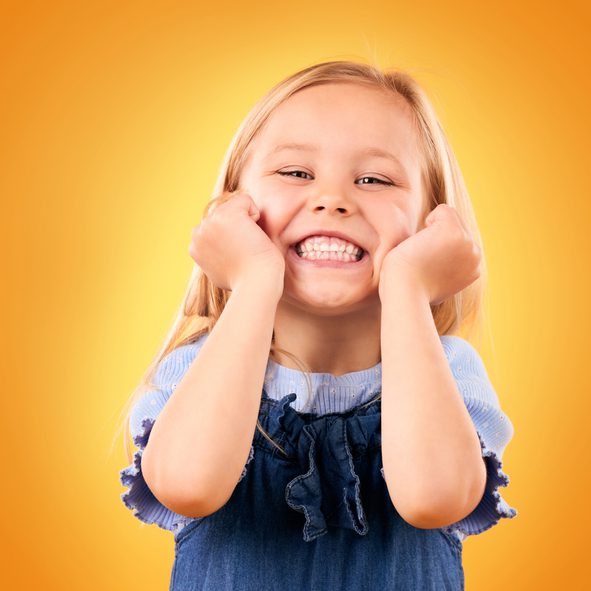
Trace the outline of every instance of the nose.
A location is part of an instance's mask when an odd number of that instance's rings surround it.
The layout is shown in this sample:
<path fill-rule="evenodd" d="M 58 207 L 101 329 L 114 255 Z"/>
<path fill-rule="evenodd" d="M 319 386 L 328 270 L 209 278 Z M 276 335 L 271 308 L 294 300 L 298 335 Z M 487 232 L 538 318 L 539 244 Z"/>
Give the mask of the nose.
<path fill-rule="evenodd" d="M 318 212 L 326 209 L 331 215 L 334 212 L 345 215 L 350 215 L 357 209 L 354 201 L 343 192 L 339 191 L 340 192 L 320 192 L 310 197 L 309 204 L 309 208 L 314 212 Z"/>

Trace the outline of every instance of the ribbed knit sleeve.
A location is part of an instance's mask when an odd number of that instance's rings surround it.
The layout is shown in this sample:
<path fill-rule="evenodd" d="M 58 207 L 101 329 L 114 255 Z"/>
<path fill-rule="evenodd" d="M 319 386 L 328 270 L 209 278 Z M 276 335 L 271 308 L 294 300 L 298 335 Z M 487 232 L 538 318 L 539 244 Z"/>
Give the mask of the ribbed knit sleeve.
<path fill-rule="evenodd" d="M 451 370 L 480 440 L 481 450 L 487 468 L 487 480 L 484 494 L 478 505 L 468 516 L 448 527 L 458 533 L 460 540 L 469 535 L 482 533 L 493 526 L 502 518 L 513 518 L 518 514 L 517 510 L 509 505 L 500 495 L 499 487 L 506 487 L 509 483 L 509 477 L 502 470 L 502 456 L 507 445 L 513 436 L 515 430 L 510 420 L 500 407 L 498 396 L 489 380 L 487 372 L 477 350 L 466 340 L 454 335 L 447 335 L 440 338 L 449 362 Z"/>
<path fill-rule="evenodd" d="M 159 414 L 205 342 L 207 334 L 204 334 L 195 342 L 175 348 L 161 359 L 152 382 L 159 387 L 146 392 L 133 406 L 130 415 L 130 429 L 133 440 L 138 449 L 134 455 L 133 463 L 120 471 L 120 482 L 129 489 L 121 495 L 121 499 L 130 510 L 135 510 L 134 514 L 139 520 L 148 524 L 154 523 L 164 529 L 178 533 L 186 524 L 196 519 L 178 514 L 165 507 L 154 495 L 143 478 L 141 467 L 141 458 L 148 441 L 151 430 Z M 252 448 L 247 464 L 253 457 Z M 245 468 L 240 479 L 245 475 Z"/>

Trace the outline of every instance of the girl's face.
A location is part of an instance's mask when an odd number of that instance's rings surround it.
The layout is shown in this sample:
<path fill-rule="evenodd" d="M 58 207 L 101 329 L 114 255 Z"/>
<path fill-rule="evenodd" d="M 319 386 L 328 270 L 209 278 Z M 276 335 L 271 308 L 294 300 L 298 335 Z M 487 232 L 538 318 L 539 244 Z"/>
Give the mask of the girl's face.
<path fill-rule="evenodd" d="M 297 92 L 276 108 L 250 145 L 247 159 L 241 175 L 240 189 L 250 195 L 262 214 L 258 223 L 286 258 L 284 297 L 320 312 L 335 314 L 360 306 L 377 297 L 381 264 L 388 251 L 423 227 L 421 216 L 424 201 L 421 184 L 419 154 L 416 135 L 412 125 L 410 109 L 402 97 L 356 83 L 338 82 L 309 87 Z M 294 247 L 305 236 L 333 231 L 343 233 L 366 251 L 361 261 L 339 267 L 315 264 L 299 258 Z"/>

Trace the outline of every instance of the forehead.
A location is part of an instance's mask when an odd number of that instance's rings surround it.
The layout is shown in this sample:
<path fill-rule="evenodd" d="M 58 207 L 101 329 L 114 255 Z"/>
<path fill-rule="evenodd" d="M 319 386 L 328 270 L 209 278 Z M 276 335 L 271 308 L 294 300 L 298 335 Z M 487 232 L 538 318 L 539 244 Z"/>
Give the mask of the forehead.
<path fill-rule="evenodd" d="M 257 150 L 262 158 L 280 144 L 292 142 L 313 143 L 326 148 L 337 147 L 345 150 L 365 146 L 376 146 L 393 152 L 408 165 L 412 165 L 418 156 L 417 139 L 411 108 L 403 97 L 393 92 L 364 84 L 339 81 L 321 84 L 305 88 L 295 93 L 274 109 L 253 140 Z"/>

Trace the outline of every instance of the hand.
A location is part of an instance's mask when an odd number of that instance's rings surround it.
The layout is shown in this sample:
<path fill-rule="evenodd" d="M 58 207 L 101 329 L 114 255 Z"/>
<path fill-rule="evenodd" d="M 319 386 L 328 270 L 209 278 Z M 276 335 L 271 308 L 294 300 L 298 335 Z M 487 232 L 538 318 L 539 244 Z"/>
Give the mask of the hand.
<path fill-rule="evenodd" d="M 379 290 L 381 300 L 383 285 L 389 278 L 395 275 L 394 281 L 414 280 L 426 294 L 431 304 L 439 304 L 474 282 L 480 275 L 481 249 L 474 241 L 455 209 L 447 204 L 440 204 L 425 218 L 425 227 L 400 243 L 386 254 L 380 272 L 380 285 Z"/>
<path fill-rule="evenodd" d="M 199 225 L 193 228 L 189 252 L 191 256 L 214 285 L 225 290 L 232 290 L 247 277 L 268 278 L 275 278 L 282 288 L 286 261 L 280 251 L 257 223 L 260 217 L 260 212 L 251 197 L 242 191 L 231 195 L 229 199 L 216 206 L 202 221 Z"/>

